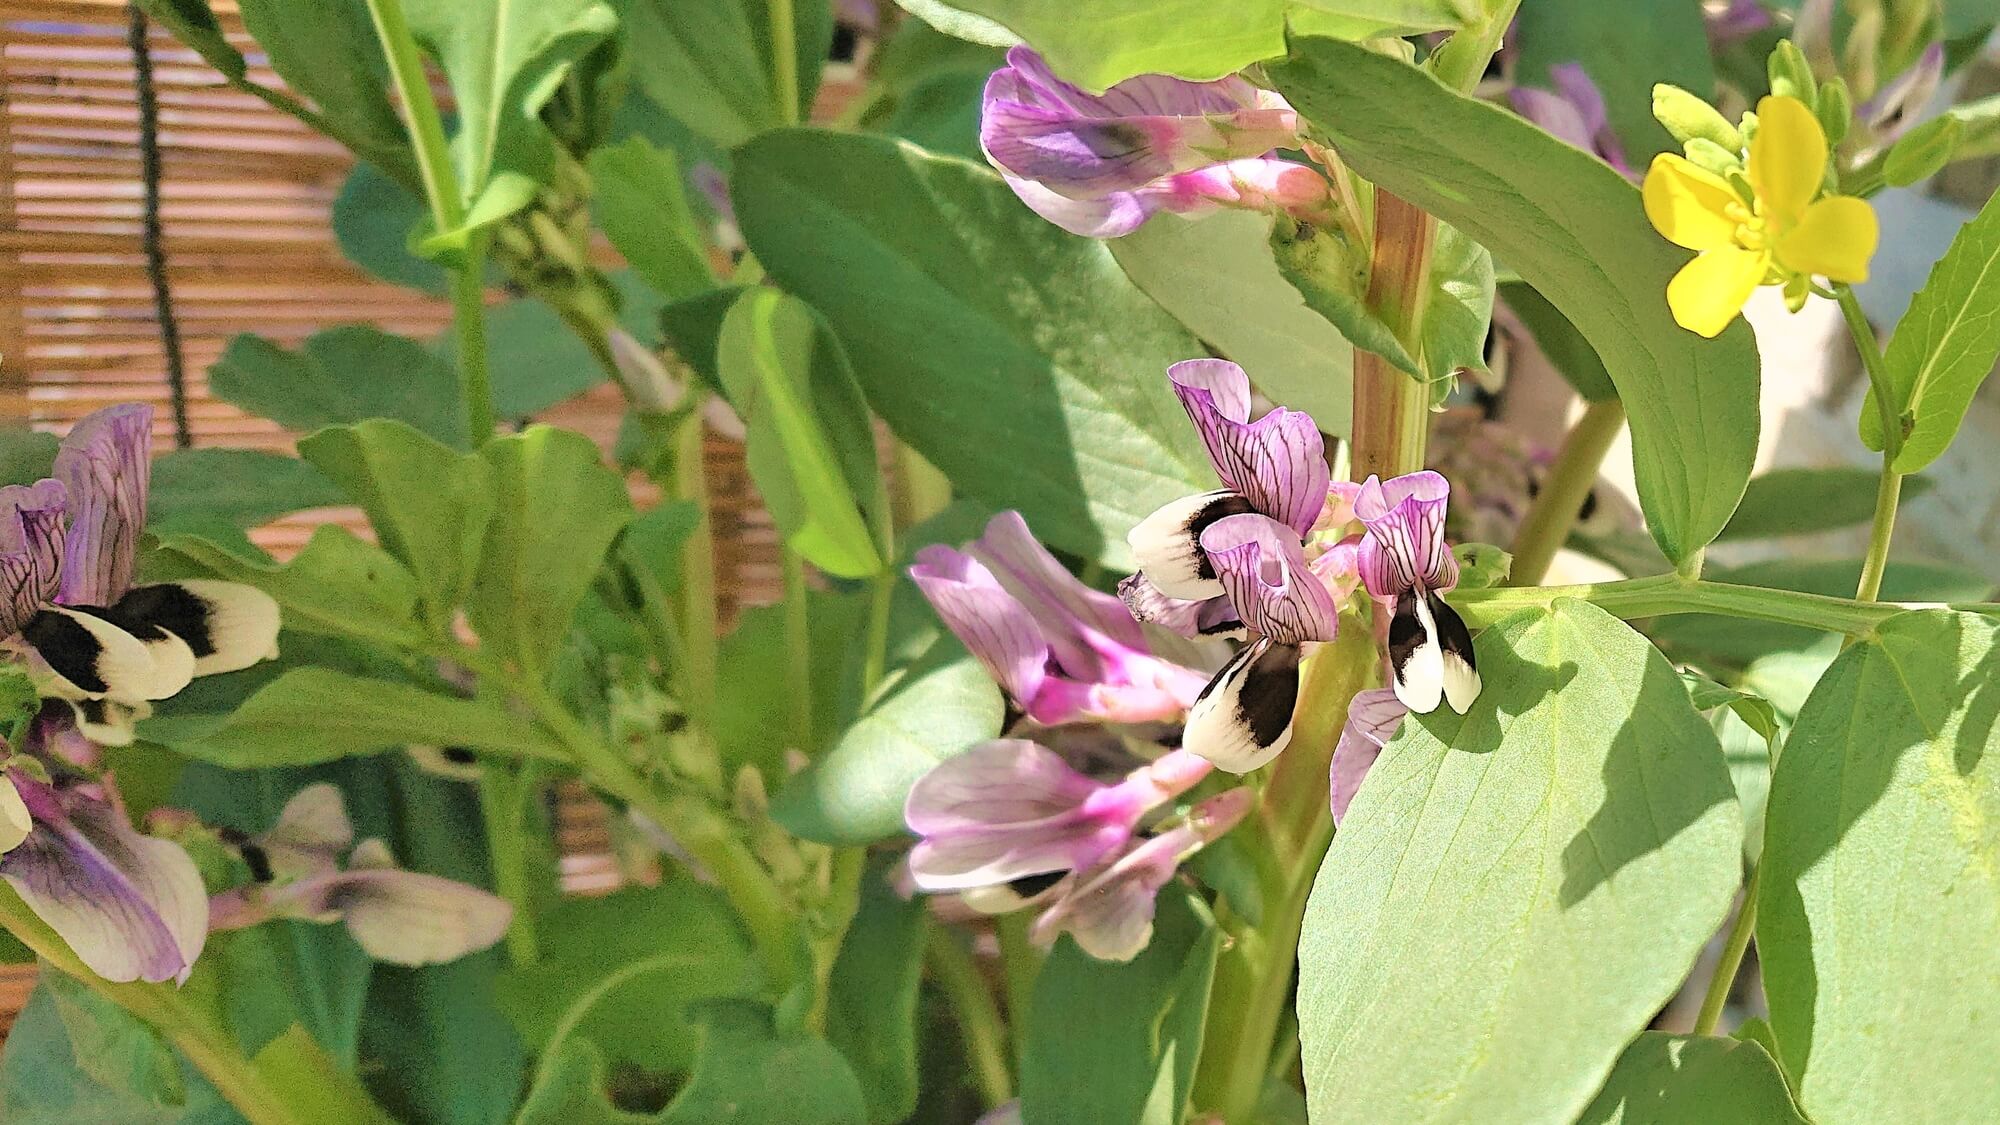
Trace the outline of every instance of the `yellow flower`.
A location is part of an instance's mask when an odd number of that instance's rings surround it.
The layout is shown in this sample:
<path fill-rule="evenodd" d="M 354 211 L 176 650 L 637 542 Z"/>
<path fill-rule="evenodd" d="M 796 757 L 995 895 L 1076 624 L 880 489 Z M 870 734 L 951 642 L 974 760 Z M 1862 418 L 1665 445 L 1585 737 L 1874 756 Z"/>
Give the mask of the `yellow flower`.
<path fill-rule="evenodd" d="M 1877 220 L 1867 202 L 1855 197 L 1831 196 L 1818 200 L 1829 150 L 1825 135 L 1813 112 L 1802 102 L 1789 96 L 1767 96 L 1758 103 L 1756 134 L 1749 147 L 1747 178 L 1754 199 L 1747 201 L 1729 181 L 1675 154 L 1656 155 L 1643 184 L 1644 205 L 1650 222 L 1668 240 L 1699 253 L 1669 282 L 1667 300 L 1678 324 L 1711 339 L 1733 320 L 1754 289 L 1763 284 L 1782 284 L 1801 301 L 1810 277 L 1817 274 L 1839 282 L 1863 282 L 1878 239 Z"/>

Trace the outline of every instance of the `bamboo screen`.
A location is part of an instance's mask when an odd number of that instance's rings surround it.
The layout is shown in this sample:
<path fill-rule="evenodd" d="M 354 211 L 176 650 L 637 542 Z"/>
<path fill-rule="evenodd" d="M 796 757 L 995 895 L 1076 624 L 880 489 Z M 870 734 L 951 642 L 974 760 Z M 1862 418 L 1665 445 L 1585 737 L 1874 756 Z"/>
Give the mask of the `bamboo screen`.
<path fill-rule="evenodd" d="M 117 0 L 0 0 L 0 327 L 0 422 L 61 432 L 82 415 L 112 402 L 145 401 L 156 405 L 156 450 L 174 446 L 164 347 L 146 266 L 138 88 L 125 4 Z M 208 396 L 206 372 L 235 333 L 254 332 L 292 348 L 319 329 L 357 321 L 419 338 L 433 337 L 449 324 L 444 303 L 373 279 L 342 259 L 330 228 L 329 208 L 353 161 L 344 149 L 250 96 L 232 90 L 199 58 L 156 27 L 147 41 L 158 105 L 162 246 L 185 361 L 189 427 L 196 445 L 291 450 L 295 435 Z M 710 435 L 705 457 L 715 498 L 717 565 L 725 609 L 776 600 L 779 580 L 775 536 L 751 491 L 739 447 Z M 578 890 L 607 890 L 616 880 L 602 806 L 581 792 L 563 793 L 557 807 L 566 883 Z M 608 446 L 619 424 L 620 401 L 608 385 L 549 411 L 543 420 L 582 430 Z M 253 537 L 280 556 L 298 549 L 318 521 L 341 520 L 364 530 L 352 509 L 302 514 L 261 530 Z M 0 1037 L 32 988 L 33 966 L 0 966 Z M 260 83 L 283 85 L 260 61 L 229 0 L 216 0 L 217 12 Z M 824 120 L 853 93 L 851 68 L 831 67 L 815 116 Z"/>

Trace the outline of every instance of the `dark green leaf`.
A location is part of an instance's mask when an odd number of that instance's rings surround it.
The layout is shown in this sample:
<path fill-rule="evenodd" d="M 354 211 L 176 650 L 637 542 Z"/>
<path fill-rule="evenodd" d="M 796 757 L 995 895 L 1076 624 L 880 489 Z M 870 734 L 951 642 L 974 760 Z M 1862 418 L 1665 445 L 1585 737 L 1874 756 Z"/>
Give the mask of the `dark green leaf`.
<path fill-rule="evenodd" d="M 1066 1125 L 1073 1122 L 1132 1122 L 1138 1125 L 1179 1125 L 1186 1113 L 1196 1061 L 1201 1055 L 1210 988 L 1222 935 L 1205 903 L 1189 888 L 1172 884 L 1160 893 L 1152 941 L 1132 962 L 1095 961 L 1068 938 L 1061 939 L 1036 979 L 1028 1014 L 1027 1050 L 1021 1065 L 1021 1120 L 1027 1125 Z"/>
<path fill-rule="evenodd" d="M 1123 564 L 1125 532 L 1164 502 L 1213 485 L 1214 478 L 1163 374 L 1167 365 L 1202 353 L 1198 344 L 1125 278 L 1102 244 L 1063 233 L 1030 213 L 992 172 L 879 138 L 789 129 L 760 137 L 736 154 L 736 202 L 746 238 L 771 274 L 827 317 L 847 347 L 871 404 L 902 439 L 946 473 L 965 495 L 1020 510 L 1042 538 L 1072 553 Z"/>
<path fill-rule="evenodd" d="M 743 286 L 726 286 L 667 306 L 660 311 L 659 320 L 667 344 L 701 379 L 708 389 L 718 394 L 723 393 L 718 361 L 718 347 L 722 323 L 729 310 L 748 288 Z"/>
<path fill-rule="evenodd" d="M 1563 314 L 1526 283 L 1514 280 L 1498 287 L 1501 299 L 1533 337 L 1538 347 L 1562 376 L 1588 402 L 1615 400 L 1617 392 L 1597 353 Z"/>
<path fill-rule="evenodd" d="M 704 1030 L 700 1054 L 692 1078 L 660 1118 L 662 1125 L 841 1125 L 863 1125 L 868 1117 L 861 1087 L 837 1051 L 822 1040 L 804 1036 L 790 1037 L 774 1032 L 769 1008 L 744 1001 L 715 1001 L 699 1011 Z"/>
<path fill-rule="evenodd" d="M 194 535 L 171 535 L 161 542 L 161 550 L 185 560 L 198 572 L 258 587 L 278 601 L 285 628 L 331 635 L 356 637 L 399 648 L 423 648 L 427 637 L 417 617 L 418 587 L 410 572 L 380 548 L 362 541 L 342 526 L 330 524 L 317 527 L 304 549 L 289 562 L 281 565 L 243 556 Z"/>
<path fill-rule="evenodd" d="M 631 0 L 624 15 L 633 58 L 635 82 L 652 102 L 722 149 L 733 148 L 760 132 L 808 117 L 832 31 L 827 0 L 802 0 L 793 6 L 799 103 L 788 111 L 780 107 L 768 62 L 772 55 L 768 0 L 715 0 L 694 5 L 672 0 Z"/>
<path fill-rule="evenodd" d="M 333 127 L 331 131 L 363 157 L 387 161 L 406 168 L 411 165 L 405 129 L 387 94 L 387 65 L 365 0 L 325 0 L 304 4 L 279 0 L 240 0 L 238 6 L 246 29 L 289 88 L 307 97 Z"/>
<path fill-rule="evenodd" d="M 333 233 L 347 259 L 379 279 L 440 296 L 448 291 L 450 276 L 442 265 L 413 253 L 410 244 L 412 232 L 430 219 L 424 200 L 365 160 L 354 165 L 333 203 L 331 214 Z"/>
<path fill-rule="evenodd" d="M 0 485 L 29 484 L 52 475 L 54 459 L 59 447 L 59 440 L 55 435 L 17 427 L 0 428 Z"/>
<path fill-rule="evenodd" d="M 2000 1049 L 2000 951 L 1990 938 L 2000 927 L 2000 877 L 1995 877 L 1995 824 L 2000 822 L 1999 623 L 1985 616 L 1936 610 L 1897 616 L 1842 654 L 1820 680 L 1794 726 L 1771 782 L 1756 942 L 1781 1059 L 1805 1111 L 1817 1122 L 1980 1121 L 2000 1118 L 2000 1091 L 1984 1062 Z"/>
<path fill-rule="evenodd" d="M 889 1125 L 906 1120 L 916 1109 L 918 1094 L 916 1012 L 929 910 L 923 897 L 904 898 L 890 883 L 893 861 L 887 855 L 877 855 L 864 873 L 858 910 L 842 943 L 831 977 L 827 1023 L 828 1040 L 844 1055 L 865 1092 L 871 1125 Z"/>
<path fill-rule="evenodd" d="M 1771 1056 L 1757 1043 L 1727 1038 L 1673 1035 L 1649 1031 L 1641 1034 L 1620 1058 L 1604 1088 L 1578 1120 L 1578 1125 L 1715 1125 L 1724 1121 L 1763 1125 L 1806 1125 L 1806 1119 L 1799 1113 Z"/>
<path fill-rule="evenodd" d="M 1716 81 L 1700 5 L 1682 0 L 1632 0 L 1610 5 L 1593 0 L 1538 0 L 1524 5 L 1508 40 L 1516 48 L 1515 81 L 1527 86 L 1551 88 L 1550 67 L 1565 63 L 1580 63 L 1602 93 L 1610 125 L 1623 142 L 1630 166 L 1643 169 L 1655 152 L 1679 149 L 1652 115 L 1653 85 L 1665 82 L 1706 96 Z"/>
<path fill-rule="evenodd" d="M 1751 330 L 1738 323 L 1710 342 L 1677 327 L 1664 300 L 1665 285 L 1685 255 L 1655 235 L 1644 218 L 1638 191 L 1610 168 L 1495 106 L 1456 94 L 1415 68 L 1357 47 L 1321 38 L 1296 41 L 1294 57 L 1268 67 L 1280 90 L 1338 144 L 1343 157 L 1362 174 L 1441 217 L 1493 251 L 1573 322 L 1604 360 L 1631 420 L 1636 480 L 1651 531 L 1669 558 L 1678 562 L 1706 545 L 1728 521 L 1752 469 L 1758 432 L 1758 366 Z"/>
<path fill-rule="evenodd" d="M 346 496 L 310 464 L 291 456 L 246 449 L 177 449 L 153 459 L 149 496 L 147 531 L 160 536 L 180 524 L 226 523 L 247 530 L 293 512 L 345 504 Z"/>
<path fill-rule="evenodd" d="M 248 412 L 303 432 L 375 418 L 397 419 L 446 444 L 464 448 L 467 442 L 455 373 L 416 342 L 366 326 L 344 326 L 316 333 L 297 351 L 289 351 L 259 336 L 237 335 L 209 371 L 212 394 Z"/>
<path fill-rule="evenodd" d="M 673 152 L 654 145 L 642 137 L 632 136 L 617 146 L 597 149 L 589 159 L 598 224 L 637 273 L 664 299 L 671 301 L 693 296 L 715 285 L 706 248 L 686 199 L 682 172 Z"/>
<path fill-rule="evenodd" d="M 1872 518 L 1879 473 L 1875 470 L 1846 467 L 1811 469 L 1776 469 L 1751 479 L 1738 510 L 1718 538 L 1718 542 L 1814 533 L 1866 523 Z M 1911 477 L 1904 480 L 1902 497 L 1906 501 L 1929 492 L 1933 484 L 1925 477 Z"/>
<path fill-rule="evenodd" d="M 1523 612 L 1485 631 L 1475 643 L 1485 687 L 1468 714 L 1411 715 L 1370 771 L 1322 865 L 1303 928 L 1299 1009 L 1308 1097 L 1316 1120 L 1571 1120 L 1601 1086 L 1623 1048 L 1677 990 L 1726 913 L 1740 877 L 1741 819 L 1720 746 L 1669 664 L 1631 629 L 1592 605 L 1563 598 L 1547 613 Z"/>

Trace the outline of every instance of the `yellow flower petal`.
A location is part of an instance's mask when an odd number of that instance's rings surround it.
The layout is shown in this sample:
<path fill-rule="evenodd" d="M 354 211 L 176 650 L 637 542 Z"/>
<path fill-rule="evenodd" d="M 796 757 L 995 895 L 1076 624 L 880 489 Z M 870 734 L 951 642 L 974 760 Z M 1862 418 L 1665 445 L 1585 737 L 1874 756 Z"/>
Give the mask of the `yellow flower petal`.
<path fill-rule="evenodd" d="M 1774 256 L 1784 269 L 1803 274 L 1820 275 L 1839 282 L 1858 283 L 1867 280 L 1868 264 L 1876 248 L 1879 236 L 1877 219 L 1869 204 L 1857 197 L 1834 196 L 1817 201 L 1807 208 L 1795 227 L 1781 237 L 1774 248 Z"/>
<path fill-rule="evenodd" d="M 1659 233 L 1676 244 L 1697 251 L 1730 247 L 1739 222 L 1728 213 L 1732 205 L 1740 207 L 1741 201 L 1726 181 L 1676 154 L 1657 154 L 1649 168 L 1642 187 L 1646 215 Z"/>
<path fill-rule="evenodd" d="M 1666 296 L 1676 321 L 1682 327 L 1708 338 L 1716 337 L 1735 318 L 1750 295 L 1762 281 L 1768 268 L 1768 255 L 1763 252 L 1727 247 L 1703 252 L 1681 269 L 1669 283 Z"/>
<path fill-rule="evenodd" d="M 1767 96 L 1758 103 L 1758 128 L 1750 147 L 1747 173 L 1764 215 L 1781 228 L 1797 220 L 1818 192 L 1823 181 L 1828 152 L 1826 137 L 1815 115 L 1803 102 L 1788 96 Z"/>

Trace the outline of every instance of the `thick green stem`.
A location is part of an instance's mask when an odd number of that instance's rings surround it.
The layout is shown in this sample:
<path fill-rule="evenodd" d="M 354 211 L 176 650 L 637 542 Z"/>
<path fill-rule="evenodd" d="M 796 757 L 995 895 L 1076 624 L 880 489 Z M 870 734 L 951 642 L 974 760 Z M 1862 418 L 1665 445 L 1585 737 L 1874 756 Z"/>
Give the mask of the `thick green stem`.
<path fill-rule="evenodd" d="M 780 122 L 795 125 L 800 121 L 798 64 L 793 0 L 766 0 L 765 6 L 768 18 L 771 55 L 772 87 Z"/>
<path fill-rule="evenodd" d="M 1469 94 L 1482 78 L 1505 33 L 1512 23 L 1522 0 L 1504 0 L 1491 10 L 1483 23 L 1458 31 L 1426 63 L 1434 76 L 1447 87 Z"/>
<path fill-rule="evenodd" d="M 1356 348 L 1353 366 L 1353 441 L 1352 474 L 1359 480 L 1371 475 L 1386 477 L 1417 471 L 1424 465 L 1429 421 L 1429 389 L 1377 354 Z M 1421 355 L 1421 331 L 1429 287 L 1430 259 L 1436 233 L 1436 219 L 1400 198 L 1377 187 L 1375 194 L 1375 231 L 1367 302 L 1372 312 L 1388 326 L 1412 355 Z"/>
<path fill-rule="evenodd" d="M 1744 892 L 1744 898 L 1728 935 L 1714 974 L 1711 978 L 1693 1028 L 1694 1035 L 1708 1035 L 1715 1032 L 1755 929 L 1761 865 L 1751 875 Z"/>
<path fill-rule="evenodd" d="M 971 1070 L 988 1110 L 1012 1098 L 1006 1026 L 991 991 L 969 953 L 948 929 L 934 926 L 927 937 L 926 956 L 932 978 L 956 1013 Z"/>
<path fill-rule="evenodd" d="M 488 238 L 484 232 L 476 232 L 469 236 L 462 260 L 452 271 L 452 296 L 459 385 L 467 431 L 475 447 L 485 444 L 494 434 L 496 420 L 491 391 L 486 333 L 483 277 Z"/>
<path fill-rule="evenodd" d="M 885 670 L 891 612 L 899 571 L 891 564 L 872 583 L 865 645 L 861 687 L 863 701 L 869 700 L 882 680 Z"/>
<path fill-rule="evenodd" d="M 683 547 L 680 592 L 680 635 L 684 651 L 682 679 L 688 697 L 684 702 L 698 723 L 712 723 L 715 709 L 718 622 L 712 508 L 704 455 L 705 427 L 702 420 L 702 404 L 698 401 L 681 428 L 674 456 L 674 492 L 679 499 L 695 504 L 699 516 Z"/>
<path fill-rule="evenodd" d="M 1860 601 L 1871 602 L 1879 598 L 1900 501 L 1903 475 L 1895 471 L 1889 458 L 1885 455 L 1879 478 L 1877 499 L 1872 522 L 1870 539 L 1855 597 Z"/>
<path fill-rule="evenodd" d="M 505 937 L 509 958 L 515 966 L 531 965 L 540 958 L 530 899 L 526 843 L 530 837 L 523 817 L 527 790 L 532 787 L 531 764 L 512 765 L 489 760 L 482 764 L 479 783 L 479 796 L 496 892 L 513 906 L 512 917 Z"/>
<path fill-rule="evenodd" d="M 1512 547 L 1512 564 L 1508 584 L 1522 586 L 1539 584 L 1575 524 L 1609 448 L 1623 428 L 1626 413 L 1619 399 L 1592 402 L 1568 433 L 1557 458 L 1518 531 Z"/>
<path fill-rule="evenodd" d="M 812 661 L 809 596 L 802 558 L 787 546 L 780 550 L 785 587 L 784 622 L 787 655 L 785 679 L 790 709 L 789 723 L 793 749 L 809 753 L 813 750 Z"/>

